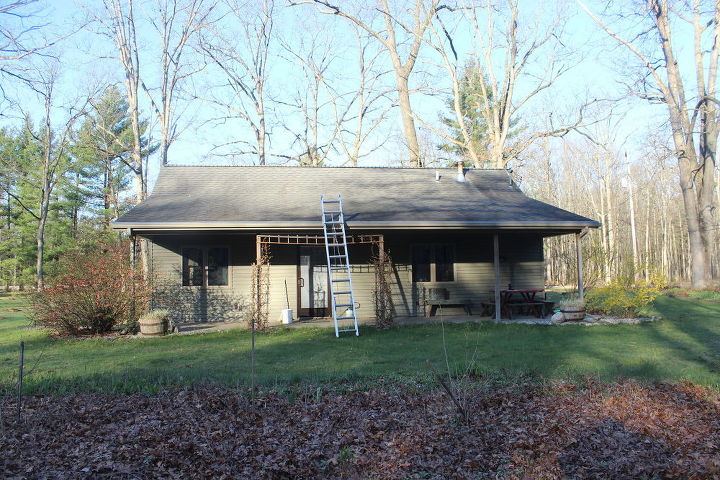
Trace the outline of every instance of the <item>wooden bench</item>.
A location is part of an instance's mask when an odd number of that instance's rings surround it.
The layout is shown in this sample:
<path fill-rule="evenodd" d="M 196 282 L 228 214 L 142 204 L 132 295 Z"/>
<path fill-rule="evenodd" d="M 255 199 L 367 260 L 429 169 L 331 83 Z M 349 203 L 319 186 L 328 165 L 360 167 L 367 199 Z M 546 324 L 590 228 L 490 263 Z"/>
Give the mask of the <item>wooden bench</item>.
<path fill-rule="evenodd" d="M 555 303 L 551 301 L 541 300 L 535 302 L 510 302 L 504 306 L 507 310 L 505 313 L 512 319 L 512 309 L 516 307 L 521 307 L 532 308 L 535 315 L 540 318 L 549 315 L 554 310 Z M 495 303 L 490 301 L 480 302 L 481 310 L 480 315 L 492 317 L 495 315 Z"/>
<path fill-rule="evenodd" d="M 435 316 L 436 312 L 439 307 L 448 307 L 463 308 L 467 315 L 472 315 L 470 303 L 456 300 L 446 299 L 433 299 L 431 300 L 426 300 L 425 306 L 430 306 L 430 317 Z"/>
<path fill-rule="evenodd" d="M 539 318 L 543 317 L 544 302 L 540 301 L 534 302 L 509 302 L 505 304 L 505 308 L 507 313 L 508 318 L 512 319 L 512 309 L 519 307 L 527 309 L 528 312 L 532 311 L 535 316 Z"/>

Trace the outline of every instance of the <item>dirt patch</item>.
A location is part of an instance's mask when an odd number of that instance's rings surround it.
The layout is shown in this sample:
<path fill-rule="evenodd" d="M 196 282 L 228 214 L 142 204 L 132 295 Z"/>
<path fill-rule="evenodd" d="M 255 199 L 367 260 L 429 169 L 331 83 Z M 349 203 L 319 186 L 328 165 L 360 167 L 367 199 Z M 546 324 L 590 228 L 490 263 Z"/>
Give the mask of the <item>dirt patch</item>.
<path fill-rule="evenodd" d="M 0 442 L 2 478 L 104 478 L 125 479 L 172 478 L 535 478 L 720 478 L 720 400 L 715 392 L 689 385 L 661 385 L 649 387 L 629 382 L 608 386 L 592 384 L 581 387 L 566 384 L 474 389 L 468 396 L 469 424 L 461 423 L 443 392 L 378 391 L 320 395 L 314 394 L 262 395 L 254 406 L 244 395 L 221 389 L 172 390 L 153 396 L 138 394 L 119 396 L 95 394 L 27 398 L 23 422 L 8 418 Z M 5 416 L 14 411 L 11 404 L 4 405 Z"/>

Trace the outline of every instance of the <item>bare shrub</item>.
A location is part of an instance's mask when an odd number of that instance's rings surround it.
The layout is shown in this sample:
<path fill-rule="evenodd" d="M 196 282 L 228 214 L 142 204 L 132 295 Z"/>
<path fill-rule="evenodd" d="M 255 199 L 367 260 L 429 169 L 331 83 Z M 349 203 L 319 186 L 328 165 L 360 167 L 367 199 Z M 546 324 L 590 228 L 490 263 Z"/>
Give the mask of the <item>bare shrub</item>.
<path fill-rule="evenodd" d="M 79 335 L 108 333 L 118 324 L 135 322 L 139 314 L 145 311 L 151 292 L 149 285 L 141 273 L 130 265 L 129 243 L 123 242 L 119 244 L 102 244 L 98 247 L 79 249 L 68 254 L 61 260 L 61 273 L 49 282 L 49 286 L 33 295 L 33 309 L 35 324 L 51 329 L 58 334 Z"/>

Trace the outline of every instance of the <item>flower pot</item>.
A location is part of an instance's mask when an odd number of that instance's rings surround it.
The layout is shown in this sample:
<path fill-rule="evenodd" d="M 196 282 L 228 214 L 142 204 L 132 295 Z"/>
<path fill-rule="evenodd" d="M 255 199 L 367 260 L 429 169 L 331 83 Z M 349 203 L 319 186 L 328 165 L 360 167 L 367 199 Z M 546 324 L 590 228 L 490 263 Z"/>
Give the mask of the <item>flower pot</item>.
<path fill-rule="evenodd" d="M 167 318 L 152 317 L 150 318 L 140 318 L 139 321 L 140 331 L 142 335 L 151 336 L 163 335 L 167 332 L 168 320 Z"/>
<path fill-rule="evenodd" d="M 566 321 L 579 321 L 583 320 L 585 316 L 586 308 L 584 307 L 575 307 L 565 306 L 560 308 Z"/>

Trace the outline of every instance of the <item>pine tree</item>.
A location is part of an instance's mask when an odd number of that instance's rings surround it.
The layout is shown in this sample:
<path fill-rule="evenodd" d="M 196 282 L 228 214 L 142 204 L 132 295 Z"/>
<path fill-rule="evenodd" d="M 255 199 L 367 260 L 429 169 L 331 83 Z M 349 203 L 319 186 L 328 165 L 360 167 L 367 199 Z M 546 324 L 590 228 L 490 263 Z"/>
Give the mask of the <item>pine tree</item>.
<path fill-rule="evenodd" d="M 93 105 L 93 110 L 78 130 L 73 150 L 78 161 L 69 174 L 75 176 L 75 180 L 70 182 L 75 188 L 68 198 L 74 205 L 73 215 L 76 219 L 84 204 L 90 206 L 91 213 L 100 216 L 103 225 L 107 230 L 111 221 L 117 218 L 131 206 L 123 200 L 122 193 L 129 188 L 132 180 L 132 171 L 130 166 L 133 143 L 132 127 L 127 100 L 115 86 L 108 87 L 98 102 Z M 157 149 L 157 145 L 150 145 L 148 139 L 143 136 L 141 142 L 144 157 Z M 146 132 L 148 123 L 145 121 L 141 123 L 141 136 Z"/>
<path fill-rule="evenodd" d="M 494 108 L 494 100 L 487 79 L 483 77 L 475 63 L 471 61 L 465 67 L 460 83 L 460 108 L 463 114 L 463 121 L 467 130 L 473 150 L 478 153 L 481 162 L 484 167 L 490 167 L 488 153 L 490 145 L 487 123 L 484 113 L 486 106 L 485 97 L 489 102 L 488 108 Z M 449 136 L 458 143 L 450 142 L 439 145 L 438 149 L 449 153 L 469 163 L 474 163 L 466 144 L 465 137 L 456 117 L 454 107 L 454 98 L 449 98 L 446 103 L 449 110 L 449 115 L 440 116 L 441 121 L 449 131 Z M 510 137 L 517 136 L 518 128 L 510 132 Z M 513 127 L 518 121 L 512 121 Z M 456 160 L 451 160 L 452 164 Z"/>

